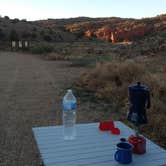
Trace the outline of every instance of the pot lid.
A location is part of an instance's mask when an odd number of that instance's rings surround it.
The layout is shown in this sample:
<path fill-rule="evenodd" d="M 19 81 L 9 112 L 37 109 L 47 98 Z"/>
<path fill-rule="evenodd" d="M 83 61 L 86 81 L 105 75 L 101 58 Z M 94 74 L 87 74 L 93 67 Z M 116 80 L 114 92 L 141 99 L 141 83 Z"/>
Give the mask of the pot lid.
<path fill-rule="evenodd" d="M 137 82 L 137 84 L 133 84 L 129 86 L 129 89 L 132 90 L 142 90 L 147 91 L 148 89 L 148 87 L 142 84 L 140 83 L 142 82 Z"/>

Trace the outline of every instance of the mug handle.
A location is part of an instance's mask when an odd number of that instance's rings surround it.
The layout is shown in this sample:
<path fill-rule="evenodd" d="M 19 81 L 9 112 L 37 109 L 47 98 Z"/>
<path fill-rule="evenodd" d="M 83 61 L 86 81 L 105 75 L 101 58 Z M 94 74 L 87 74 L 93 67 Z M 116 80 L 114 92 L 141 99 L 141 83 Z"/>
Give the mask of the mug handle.
<path fill-rule="evenodd" d="M 114 159 L 117 161 L 120 161 L 118 153 L 118 150 L 114 155 Z"/>

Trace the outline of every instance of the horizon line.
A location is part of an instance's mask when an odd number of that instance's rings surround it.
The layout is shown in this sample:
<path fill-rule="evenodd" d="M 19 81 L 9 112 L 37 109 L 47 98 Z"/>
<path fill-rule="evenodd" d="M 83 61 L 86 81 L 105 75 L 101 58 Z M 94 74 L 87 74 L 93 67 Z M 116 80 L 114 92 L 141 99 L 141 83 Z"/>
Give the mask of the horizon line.
<path fill-rule="evenodd" d="M 50 20 L 56 20 L 67 19 L 65 20 L 69 19 L 82 18 L 90 18 L 94 19 L 107 18 L 115 18 L 130 19 L 134 19 L 139 20 L 141 19 L 152 18 L 164 15 L 166 15 L 166 13 L 161 13 L 163 14 L 159 14 L 152 16 L 142 17 L 138 18 L 134 17 L 127 17 L 113 16 L 108 16 L 104 17 L 106 16 L 97 17 L 83 16 L 68 17 L 55 18 L 51 17 L 46 18 L 36 19 L 32 20 L 34 19 L 20 18 L 15 18 L 17 17 L 13 18 L 9 17 L 11 16 L 5 15 L 0 15 L 1 18 L 4 18 L 6 16 L 10 18 L 11 19 L 28 20 L 26 21 L 35 21 Z"/>

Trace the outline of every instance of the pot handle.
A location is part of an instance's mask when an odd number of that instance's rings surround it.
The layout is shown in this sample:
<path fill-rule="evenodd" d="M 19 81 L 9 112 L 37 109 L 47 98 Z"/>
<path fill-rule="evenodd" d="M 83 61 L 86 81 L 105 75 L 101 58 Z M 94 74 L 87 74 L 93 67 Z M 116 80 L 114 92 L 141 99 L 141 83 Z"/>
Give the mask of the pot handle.
<path fill-rule="evenodd" d="M 147 108 L 148 110 L 151 106 L 150 93 L 148 89 L 147 94 Z"/>
<path fill-rule="evenodd" d="M 118 151 L 116 151 L 115 155 L 114 153 L 114 158 L 116 161 L 120 161 L 118 153 Z"/>

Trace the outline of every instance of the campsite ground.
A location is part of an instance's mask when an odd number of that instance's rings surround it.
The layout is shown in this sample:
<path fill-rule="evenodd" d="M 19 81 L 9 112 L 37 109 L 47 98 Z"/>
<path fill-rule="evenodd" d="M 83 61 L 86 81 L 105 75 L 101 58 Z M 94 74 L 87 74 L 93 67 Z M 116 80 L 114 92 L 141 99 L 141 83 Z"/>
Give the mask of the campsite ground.
<path fill-rule="evenodd" d="M 73 79 L 77 77 L 83 69 L 81 68 L 72 68 L 67 67 L 70 62 L 52 61 L 46 61 L 34 56 L 26 54 L 6 52 L 0 52 L 0 132 L 0 166 L 36 166 L 40 164 L 39 154 L 36 147 L 32 132 L 32 127 L 39 126 L 57 125 L 61 124 L 61 110 L 62 112 L 61 103 L 62 97 L 64 93 L 64 87 L 67 87 Z"/>
<path fill-rule="evenodd" d="M 44 59 L 39 56 L 30 54 L 11 52 L 0 52 L 0 150 L 0 166 L 36 166 L 41 164 L 39 153 L 32 132 L 32 127 L 42 126 L 57 125 L 62 124 L 62 108 L 61 103 L 66 89 L 72 87 L 75 80 L 80 86 L 85 84 L 95 90 L 95 85 L 98 85 L 98 96 L 111 98 L 110 88 L 102 89 L 99 85 L 104 85 L 109 81 L 107 85 L 112 86 L 113 81 L 110 76 L 114 74 L 119 76 L 125 82 L 127 87 L 128 83 L 124 80 L 126 72 L 131 66 L 134 73 L 133 69 L 137 63 L 147 67 L 145 68 L 150 74 L 150 79 L 147 80 L 148 85 L 153 85 L 154 90 L 153 97 L 153 106 L 150 112 L 148 110 L 148 115 L 150 122 L 142 133 L 163 147 L 166 147 L 165 142 L 165 115 L 165 103 L 164 105 L 165 97 L 165 56 L 142 56 L 129 59 L 123 55 L 122 60 L 120 56 L 121 64 L 116 72 L 111 67 L 117 61 L 114 54 L 105 56 L 101 55 L 102 56 L 82 56 L 79 58 L 68 61 L 64 60 L 53 61 Z M 108 102 L 102 102 L 102 100 L 94 100 L 94 96 L 85 90 L 83 86 L 81 91 L 74 91 L 77 97 L 78 102 L 77 123 L 97 122 L 103 120 L 121 120 L 127 123 L 126 117 L 127 109 L 119 109 L 114 103 Z M 111 66 L 107 63 L 107 65 L 103 64 L 103 61 L 108 62 L 112 60 L 113 64 Z M 95 63 L 99 61 L 101 64 L 94 68 Z M 118 91 L 121 93 L 116 93 L 114 97 L 117 97 L 116 94 L 122 96 L 121 91 Z M 98 79 L 99 71 L 102 75 Z M 132 62 L 133 65 L 125 65 Z M 107 69 L 111 69 L 111 72 L 107 72 Z M 85 71 L 87 73 L 81 76 Z M 140 72 L 142 76 L 142 68 Z M 153 80 L 157 80 L 157 84 Z M 125 99 L 128 95 L 124 95 Z M 79 53 L 77 49 L 77 55 Z M 55 56 L 53 53 L 51 56 Z"/>

